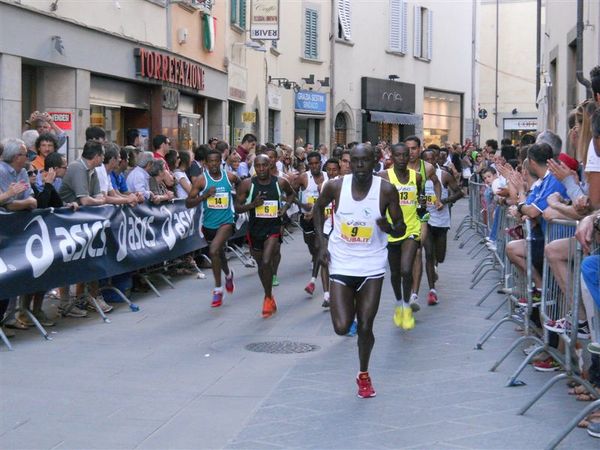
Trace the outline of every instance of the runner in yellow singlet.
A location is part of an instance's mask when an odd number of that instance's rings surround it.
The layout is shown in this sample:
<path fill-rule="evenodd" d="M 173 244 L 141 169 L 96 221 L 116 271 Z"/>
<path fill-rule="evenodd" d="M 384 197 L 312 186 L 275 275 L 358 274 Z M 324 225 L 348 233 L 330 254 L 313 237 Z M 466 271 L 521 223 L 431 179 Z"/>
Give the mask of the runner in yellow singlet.
<path fill-rule="evenodd" d="M 400 206 L 406 227 L 406 232 L 400 237 L 388 236 L 388 262 L 390 267 L 391 281 L 397 303 L 394 316 L 394 322 L 397 326 L 407 330 L 415 327 L 413 312 L 418 310 L 418 303 L 409 304 L 412 285 L 412 273 L 415 256 L 418 248 L 421 231 L 421 223 L 417 214 L 418 201 L 422 193 L 422 180 L 420 174 L 408 168 L 409 156 L 409 149 L 405 144 L 399 143 L 391 147 L 393 164 L 391 168 L 379 173 L 381 177 L 392 183 L 398 191 Z"/>

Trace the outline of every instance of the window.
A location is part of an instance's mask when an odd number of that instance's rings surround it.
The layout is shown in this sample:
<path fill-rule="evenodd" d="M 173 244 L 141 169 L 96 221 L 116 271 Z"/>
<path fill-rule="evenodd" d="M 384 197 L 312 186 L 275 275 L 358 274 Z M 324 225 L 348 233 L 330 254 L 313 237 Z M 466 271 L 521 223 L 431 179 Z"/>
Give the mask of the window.
<path fill-rule="evenodd" d="M 389 50 L 393 52 L 397 52 L 405 54 L 408 52 L 407 20 L 408 6 L 405 0 L 390 0 L 390 12 L 389 16 L 390 20 L 389 27 Z"/>
<path fill-rule="evenodd" d="M 245 30 L 246 26 L 246 0 L 231 0 L 231 25 L 234 25 Z"/>
<path fill-rule="evenodd" d="M 338 0 L 338 38 L 348 41 L 351 41 L 351 0 Z"/>
<path fill-rule="evenodd" d="M 305 19 L 304 36 L 304 57 L 308 59 L 318 59 L 318 11 L 314 9 L 306 8 L 304 12 Z"/>
<path fill-rule="evenodd" d="M 462 106 L 462 95 L 449 92 L 424 89 L 423 116 L 423 134 L 425 147 L 431 144 L 442 145 L 447 142 L 461 142 L 462 122 L 463 117 Z"/>
<path fill-rule="evenodd" d="M 415 4 L 414 15 L 414 57 L 423 59 L 430 60 L 432 59 L 432 11 L 426 8 L 416 5 Z"/>

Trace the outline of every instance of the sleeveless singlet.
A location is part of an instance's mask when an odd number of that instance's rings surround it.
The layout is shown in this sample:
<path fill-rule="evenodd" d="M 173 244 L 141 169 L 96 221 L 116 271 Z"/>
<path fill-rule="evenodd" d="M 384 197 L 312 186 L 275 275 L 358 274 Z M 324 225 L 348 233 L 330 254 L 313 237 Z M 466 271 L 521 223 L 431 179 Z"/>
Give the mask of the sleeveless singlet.
<path fill-rule="evenodd" d="M 427 200 L 427 209 L 430 215 L 430 218 L 428 222 L 430 226 L 450 228 L 450 213 L 448 204 L 445 204 L 441 210 L 437 210 L 435 206 L 436 196 L 433 187 L 433 183 L 431 180 L 427 180 L 425 187 L 425 192 Z M 443 175 L 442 170 L 439 166 L 436 170 L 436 174 L 441 184 L 441 198 L 440 200 L 448 198 L 448 189 L 443 185 L 442 180 Z"/>
<path fill-rule="evenodd" d="M 204 200 L 202 204 L 203 208 L 203 226 L 209 229 L 217 229 L 224 224 L 229 224 L 234 222 L 234 215 L 232 191 L 232 186 L 225 170 L 221 169 L 221 177 L 218 181 L 211 177 L 207 169 L 204 173 L 206 184 L 205 189 L 201 192 L 205 192 L 213 186 L 217 189 L 215 195 Z"/>
<path fill-rule="evenodd" d="M 362 201 L 355 201 L 352 196 L 352 174 L 344 175 L 337 209 L 334 213 L 334 222 L 333 229 L 328 242 L 328 248 L 330 255 L 330 274 L 363 277 L 371 276 L 385 273 L 387 261 L 387 236 L 375 222 L 381 216 L 380 205 L 381 177 L 373 176 L 372 184 L 368 193 Z"/>
<path fill-rule="evenodd" d="M 282 222 L 278 214 L 281 207 L 281 192 L 278 181 L 278 177 L 271 176 L 271 182 L 267 185 L 263 185 L 259 183 L 257 178 L 253 176 L 251 187 L 247 199 L 247 203 L 251 203 L 258 196 L 259 192 L 263 193 L 265 199 L 263 205 L 258 206 L 249 211 L 249 233 L 253 236 L 261 238 L 265 238 L 274 233 L 279 232 Z"/>
<path fill-rule="evenodd" d="M 326 236 L 330 235 L 333 229 L 334 220 L 333 213 L 334 205 L 334 201 L 333 201 L 325 207 L 324 212 L 324 217 L 323 232 Z M 330 180 L 323 181 L 322 190 L 326 182 Z M 339 176 L 335 178 L 336 180 Z"/>
<path fill-rule="evenodd" d="M 419 159 L 420 163 L 419 172 L 421 176 L 421 191 L 424 191 L 425 185 L 427 178 L 425 167 L 425 160 L 424 162 L 421 158 L 420 161 Z"/>
<path fill-rule="evenodd" d="M 307 188 L 301 192 L 301 203 L 306 204 L 313 206 L 319 196 L 320 191 L 319 186 L 315 180 L 310 170 L 307 174 Z M 324 171 L 323 174 L 324 179 L 323 183 L 329 179 L 327 175 Z"/>
<path fill-rule="evenodd" d="M 403 240 L 412 235 L 415 239 L 419 240 L 421 229 L 421 223 L 417 214 L 418 200 L 418 195 L 416 172 L 411 169 L 407 169 L 409 173 L 409 179 L 406 184 L 402 184 L 397 177 L 393 167 L 387 170 L 389 181 L 397 188 L 399 196 L 399 201 L 403 216 L 403 219 L 406 225 L 406 231 L 404 235 L 399 238 L 388 236 L 388 242 L 398 242 Z M 389 222 L 390 220 L 389 213 L 387 215 Z"/>

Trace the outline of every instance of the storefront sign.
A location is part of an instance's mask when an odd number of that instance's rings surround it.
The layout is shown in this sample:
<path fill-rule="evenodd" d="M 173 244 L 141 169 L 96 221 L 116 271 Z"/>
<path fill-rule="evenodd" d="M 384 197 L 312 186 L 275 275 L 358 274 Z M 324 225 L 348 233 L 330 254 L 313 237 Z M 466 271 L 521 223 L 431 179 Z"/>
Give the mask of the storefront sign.
<path fill-rule="evenodd" d="M 538 124 L 537 118 L 513 118 L 509 119 L 504 119 L 503 124 L 504 122 L 504 130 L 529 130 L 533 131 L 537 130 Z"/>
<path fill-rule="evenodd" d="M 184 60 L 184 59 L 160 53 L 155 51 L 142 48 L 134 48 L 134 56 L 136 60 L 136 73 L 139 77 L 164 82 L 166 82 L 200 91 L 204 90 L 204 81 L 205 75 L 204 70 L 201 65 Z"/>
<path fill-rule="evenodd" d="M 66 131 L 72 130 L 72 114 L 69 112 L 48 112 L 54 122 L 61 130 Z"/>
<path fill-rule="evenodd" d="M 312 91 L 300 90 L 295 97 L 295 111 L 303 113 L 325 114 L 327 110 L 326 98 L 326 94 Z"/>
<path fill-rule="evenodd" d="M 252 0 L 250 24 L 250 35 L 251 39 L 262 40 L 279 40 L 279 0 Z"/>
<path fill-rule="evenodd" d="M 388 80 L 363 77 L 361 80 L 361 108 L 367 110 L 373 110 L 391 112 L 415 112 L 415 85 L 411 84 Z"/>
<path fill-rule="evenodd" d="M 242 115 L 242 121 L 248 123 L 255 123 L 256 121 L 256 113 L 254 112 L 243 112 Z"/>
<path fill-rule="evenodd" d="M 229 81 L 229 98 L 237 101 L 246 102 L 247 76 L 247 70 L 246 68 L 230 62 L 228 69 Z"/>
<path fill-rule="evenodd" d="M 163 100 L 162 104 L 164 109 L 174 110 L 178 109 L 180 93 L 178 89 L 166 87 L 163 87 L 162 92 Z"/>

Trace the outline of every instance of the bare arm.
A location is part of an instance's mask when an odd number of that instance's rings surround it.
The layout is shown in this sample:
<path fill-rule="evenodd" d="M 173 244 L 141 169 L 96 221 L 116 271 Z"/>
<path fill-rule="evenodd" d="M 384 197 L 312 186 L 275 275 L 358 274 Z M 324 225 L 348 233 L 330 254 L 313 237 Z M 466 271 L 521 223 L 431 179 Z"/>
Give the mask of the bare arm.
<path fill-rule="evenodd" d="M 446 176 L 447 185 L 450 192 L 447 199 L 441 200 L 443 204 L 456 202 L 459 199 L 463 197 L 463 193 L 456 180 L 451 174 L 442 172 L 442 177 Z"/>
<path fill-rule="evenodd" d="M 31 210 L 37 208 L 37 200 L 33 197 L 29 197 L 22 200 L 14 200 L 4 207 L 10 211 L 18 211 Z"/>
<path fill-rule="evenodd" d="M 384 215 L 377 220 L 378 226 L 385 232 L 394 237 L 401 237 L 406 231 L 406 226 L 401 209 L 399 205 L 399 197 L 397 189 L 390 182 L 382 182 L 382 198 L 384 209 L 389 215 L 391 220 L 391 224 Z"/>
<path fill-rule="evenodd" d="M 192 186 L 188 193 L 188 196 L 185 203 L 187 208 L 191 208 L 195 207 L 206 199 L 209 196 L 199 196 L 200 191 L 204 190 L 206 184 L 206 180 L 204 175 L 200 175 L 196 177 L 192 183 Z"/>
<path fill-rule="evenodd" d="M 336 199 L 341 186 L 342 179 L 337 180 L 331 180 L 325 183 L 319 196 L 313 208 L 313 222 L 315 230 L 316 245 L 319 253 L 319 259 L 322 264 L 328 265 L 330 258 L 323 233 L 324 215 L 324 208 Z"/>
<path fill-rule="evenodd" d="M 106 203 L 104 195 L 100 195 L 95 197 L 87 196 L 79 197 L 78 199 L 79 203 L 83 206 L 100 206 L 105 204 Z"/>

